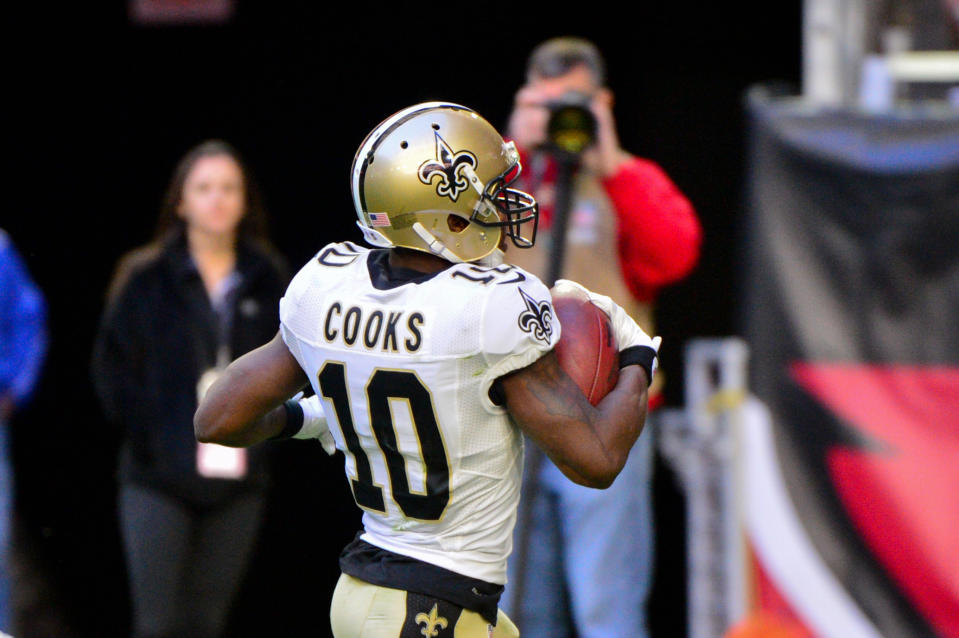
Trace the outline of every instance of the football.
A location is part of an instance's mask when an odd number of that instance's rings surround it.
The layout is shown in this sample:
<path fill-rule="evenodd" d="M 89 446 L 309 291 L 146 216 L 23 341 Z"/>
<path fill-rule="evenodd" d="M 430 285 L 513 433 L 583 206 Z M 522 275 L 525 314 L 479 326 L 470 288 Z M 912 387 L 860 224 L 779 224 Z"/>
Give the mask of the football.
<path fill-rule="evenodd" d="M 619 376 L 619 354 L 608 316 L 588 299 L 584 292 L 570 286 L 554 286 L 551 292 L 555 312 L 561 326 L 561 335 L 555 349 L 561 367 L 576 383 L 592 405 L 596 405 L 616 384 Z"/>

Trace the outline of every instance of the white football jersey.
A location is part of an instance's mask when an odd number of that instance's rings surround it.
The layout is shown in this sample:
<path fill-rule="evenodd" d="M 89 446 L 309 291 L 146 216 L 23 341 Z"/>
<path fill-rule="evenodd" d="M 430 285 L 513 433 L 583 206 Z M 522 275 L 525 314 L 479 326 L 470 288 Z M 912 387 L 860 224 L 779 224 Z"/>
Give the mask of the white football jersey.
<path fill-rule="evenodd" d="M 461 263 L 435 274 L 389 271 L 386 250 L 370 250 L 347 242 L 327 245 L 294 278 L 280 304 L 281 331 L 285 343 L 309 377 L 317 395 L 323 398 L 324 410 L 338 448 L 346 455 L 345 469 L 357 504 L 364 509 L 362 539 L 379 547 L 492 583 L 504 584 L 522 476 L 523 446 L 521 434 L 503 409 L 488 397 L 492 382 L 507 373 L 526 367 L 554 347 L 561 333 L 546 286 L 533 275 L 514 266 L 484 267 Z"/>

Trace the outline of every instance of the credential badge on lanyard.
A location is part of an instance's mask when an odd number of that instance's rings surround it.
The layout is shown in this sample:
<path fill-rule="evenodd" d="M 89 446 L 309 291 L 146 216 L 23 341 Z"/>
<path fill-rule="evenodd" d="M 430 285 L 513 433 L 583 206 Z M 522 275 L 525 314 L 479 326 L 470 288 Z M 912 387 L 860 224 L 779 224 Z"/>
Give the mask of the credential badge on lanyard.
<path fill-rule="evenodd" d="M 197 470 L 198 474 L 206 478 L 231 479 L 241 479 L 247 475 L 247 452 L 245 448 L 235 448 L 209 443 L 198 443 L 196 458 Z M 224 345 L 218 349 L 216 365 L 206 370 L 201 374 L 197 384 L 197 398 L 199 403 L 219 377 L 230 362 L 228 348 Z"/>

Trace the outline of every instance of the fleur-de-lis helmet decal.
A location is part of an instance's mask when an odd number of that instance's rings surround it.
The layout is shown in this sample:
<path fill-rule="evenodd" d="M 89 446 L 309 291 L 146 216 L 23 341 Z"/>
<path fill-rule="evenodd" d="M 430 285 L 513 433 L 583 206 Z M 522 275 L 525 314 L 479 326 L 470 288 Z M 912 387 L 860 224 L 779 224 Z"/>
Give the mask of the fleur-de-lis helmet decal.
<path fill-rule="evenodd" d="M 435 138 L 435 158 L 426 161 L 419 166 L 418 177 L 423 184 L 431 185 L 435 176 L 440 178 L 435 190 L 438 195 L 448 197 L 455 202 L 461 193 L 469 188 L 469 174 L 477 168 L 477 160 L 475 155 L 467 150 L 454 152 L 446 141 L 440 136 L 439 132 L 434 132 Z"/>

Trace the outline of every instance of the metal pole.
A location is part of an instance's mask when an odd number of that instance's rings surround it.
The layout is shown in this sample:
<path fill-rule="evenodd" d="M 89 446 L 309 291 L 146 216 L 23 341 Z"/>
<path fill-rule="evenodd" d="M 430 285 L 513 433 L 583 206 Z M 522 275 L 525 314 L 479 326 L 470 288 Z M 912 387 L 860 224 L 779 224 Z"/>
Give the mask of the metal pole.
<path fill-rule="evenodd" d="M 512 620 L 517 627 L 522 627 L 523 618 L 522 607 L 526 585 L 526 565 L 529 551 L 529 527 L 532 516 L 532 503 L 536 496 L 538 475 L 544 461 L 544 453 L 526 438 L 526 457 L 523 476 L 523 492 L 517 515 L 517 520 L 514 536 L 514 554 L 512 558 L 520 567 L 516 572 L 517 578 L 511 585 L 510 605 L 513 615 Z M 571 159 L 567 156 L 555 156 L 558 168 L 553 222 L 550 235 L 551 239 L 546 284 L 551 287 L 561 275 L 565 255 L 566 235 L 572 196 L 572 177 L 578 162 L 576 158 Z"/>
<path fill-rule="evenodd" d="M 564 157 L 557 157 L 558 169 L 555 194 L 554 216 L 551 231 L 551 241 L 546 284 L 551 287 L 557 279 L 561 278 L 565 255 L 566 245 L 566 238 L 572 195 L 572 177 L 577 164 L 577 160 Z"/>
<path fill-rule="evenodd" d="M 805 0 L 803 7 L 803 76 L 802 89 L 804 97 L 815 105 L 835 108 L 852 106 L 857 102 L 861 70 L 866 48 L 866 18 L 867 8 L 865 0 Z"/>

